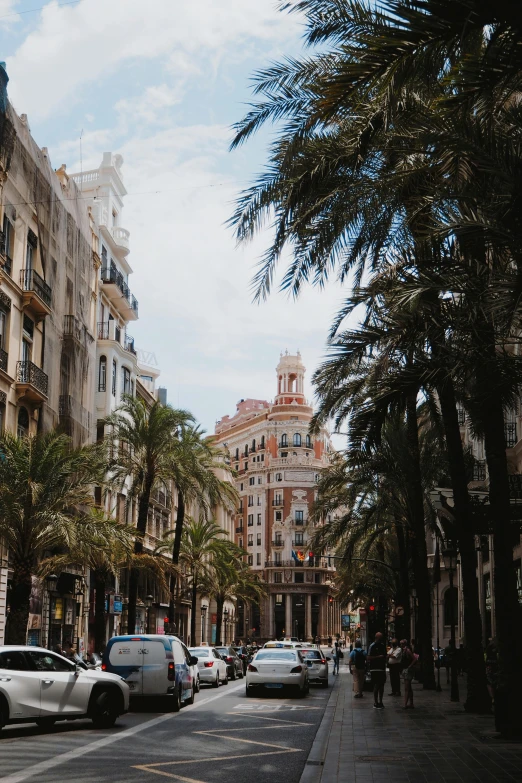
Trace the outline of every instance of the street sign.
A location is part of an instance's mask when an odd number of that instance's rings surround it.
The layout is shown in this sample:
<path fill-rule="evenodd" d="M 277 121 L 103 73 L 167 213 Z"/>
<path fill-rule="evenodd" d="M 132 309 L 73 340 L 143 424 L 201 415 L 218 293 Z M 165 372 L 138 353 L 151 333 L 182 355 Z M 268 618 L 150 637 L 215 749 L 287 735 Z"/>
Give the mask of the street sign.
<path fill-rule="evenodd" d="M 400 605 L 399 605 L 395 607 L 395 615 L 398 616 L 403 616 L 404 614 L 404 607 Z"/>
<path fill-rule="evenodd" d="M 350 615 L 348 614 L 342 614 L 341 617 L 341 629 L 344 630 L 350 630 Z"/>

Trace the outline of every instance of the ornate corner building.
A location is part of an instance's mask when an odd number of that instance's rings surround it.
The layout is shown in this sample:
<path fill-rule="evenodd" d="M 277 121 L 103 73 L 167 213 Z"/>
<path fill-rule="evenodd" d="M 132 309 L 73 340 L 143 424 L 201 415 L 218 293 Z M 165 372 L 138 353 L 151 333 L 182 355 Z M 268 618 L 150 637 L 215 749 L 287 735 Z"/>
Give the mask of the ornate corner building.
<path fill-rule="evenodd" d="M 267 586 L 268 594 L 259 607 L 238 601 L 236 635 L 241 638 L 267 639 L 284 636 L 304 638 L 327 637 L 340 631 L 340 612 L 334 580 L 335 568 L 327 553 L 312 552 L 309 543 L 314 530 L 309 519 L 310 508 L 315 496 L 319 470 L 328 464 L 332 448 L 328 432 L 324 428 L 315 437 L 308 434 L 313 411 L 304 394 L 305 369 L 300 354 L 282 354 L 277 369 L 277 394 L 273 402 L 255 399 L 240 399 L 234 417 L 225 416 L 216 424 L 215 439 L 228 450 L 231 466 L 237 473 L 236 485 L 241 499 L 235 519 L 235 542 L 246 550 L 249 565 L 260 574 Z"/>

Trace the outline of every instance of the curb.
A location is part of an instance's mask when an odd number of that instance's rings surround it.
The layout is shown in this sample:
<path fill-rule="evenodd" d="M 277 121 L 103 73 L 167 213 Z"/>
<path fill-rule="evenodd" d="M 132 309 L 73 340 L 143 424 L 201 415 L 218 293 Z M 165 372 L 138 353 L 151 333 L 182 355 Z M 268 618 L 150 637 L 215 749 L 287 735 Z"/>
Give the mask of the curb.
<path fill-rule="evenodd" d="M 341 692 L 341 677 L 337 675 L 322 719 L 314 740 L 303 771 L 300 779 L 300 783 L 319 783 L 322 777 L 333 722 L 339 696 Z"/>

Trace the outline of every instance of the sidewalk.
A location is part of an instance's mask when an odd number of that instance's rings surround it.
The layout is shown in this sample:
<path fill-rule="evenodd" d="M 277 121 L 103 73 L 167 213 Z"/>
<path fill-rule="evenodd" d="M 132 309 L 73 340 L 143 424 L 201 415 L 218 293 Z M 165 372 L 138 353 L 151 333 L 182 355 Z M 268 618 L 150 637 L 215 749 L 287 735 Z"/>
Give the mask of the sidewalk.
<path fill-rule="evenodd" d="M 414 710 L 402 710 L 403 698 L 389 697 L 389 677 L 386 684 L 384 700 L 385 710 L 373 710 L 373 693 L 365 691 L 363 699 L 353 700 L 352 679 L 345 662 L 336 678 L 324 716 L 299 783 L 389 783 L 394 780 L 409 783 L 467 783 L 474 781 L 489 783 L 522 781 L 522 744 L 497 739 L 494 729 L 493 716 L 472 716 L 465 714 L 462 704 L 449 702 L 449 686 L 445 686 L 445 673 L 442 693 L 423 691 L 420 685 L 414 684 Z M 465 687 L 465 678 L 459 678 L 461 697 Z"/>

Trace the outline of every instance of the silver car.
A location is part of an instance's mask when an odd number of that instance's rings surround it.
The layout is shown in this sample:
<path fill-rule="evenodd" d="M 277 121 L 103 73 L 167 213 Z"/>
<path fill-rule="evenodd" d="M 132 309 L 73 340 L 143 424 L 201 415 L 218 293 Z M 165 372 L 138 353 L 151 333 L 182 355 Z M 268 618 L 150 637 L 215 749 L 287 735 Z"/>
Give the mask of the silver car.
<path fill-rule="evenodd" d="M 191 647 L 189 650 L 190 654 L 198 658 L 198 669 L 200 682 L 210 684 L 217 688 L 221 684 L 228 684 L 227 664 L 219 654 L 214 647 Z"/>
<path fill-rule="evenodd" d="M 305 648 L 300 651 L 308 667 L 309 683 L 318 683 L 324 688 L 328 688 L 328 663 L 331 659 L 327 656 L 324 656 L 320 650 L 316 647 L 312 648 Z"/>
<path fill-rule="evenodd" d="M 301 697 L 305 696 L 309 690 L 308 668 L 299 650 L 292 649 L 270 648 L 264 648 L 256 654 L 247 668 L 246 683 L 246 697 L 251 696 L 255 690 L 292 688 L 296 690 Z"/>

